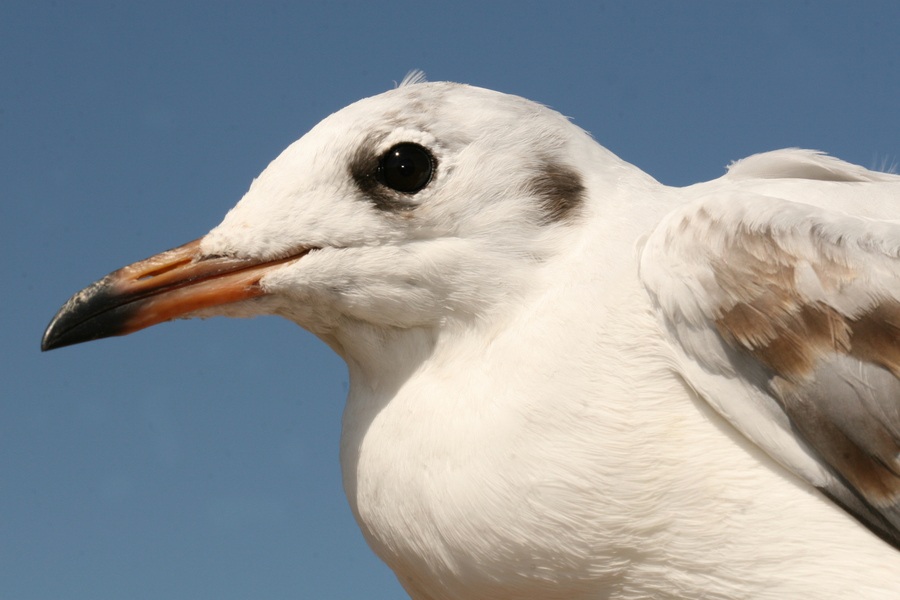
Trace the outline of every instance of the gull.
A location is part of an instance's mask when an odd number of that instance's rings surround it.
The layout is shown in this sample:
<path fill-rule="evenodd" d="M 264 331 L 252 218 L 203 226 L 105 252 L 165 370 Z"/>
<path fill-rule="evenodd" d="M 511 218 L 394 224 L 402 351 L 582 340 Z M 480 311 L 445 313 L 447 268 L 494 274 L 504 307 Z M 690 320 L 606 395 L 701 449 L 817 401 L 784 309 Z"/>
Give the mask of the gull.
<path fill-rule="evenodd" d="M 787 149 L 752 156 L 732 164 L 722 178 L 682 188 L 667 187 L 613 154 L 560 114 L 526 99 L 456 83 L 428 82 L 416 73 L 391 91 L 354 103 L 324 120 L 272 161 L 218 226 L 198 240 L 120 269 L 74 295 L 57 313 L 43 337 L 43 350 L 131 332 L 171 319 L 188 317 L 280 315 L 313 332 L 347 362 L 351 382 L 343 418 L 340 457 L 346 496 L 367 542 L 414 600 L 513 599 L 900 599 L 900 176 L 865 169 L 811 150 Z"/>

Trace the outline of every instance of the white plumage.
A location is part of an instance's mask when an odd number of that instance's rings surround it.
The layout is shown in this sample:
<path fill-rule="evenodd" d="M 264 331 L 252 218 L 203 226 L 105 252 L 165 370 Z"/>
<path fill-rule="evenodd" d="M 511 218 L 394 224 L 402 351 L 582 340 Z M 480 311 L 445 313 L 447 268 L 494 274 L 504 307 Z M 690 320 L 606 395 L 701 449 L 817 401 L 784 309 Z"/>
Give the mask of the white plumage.
<path fill-rule="evenodd" d="M 317 334 L 347 361 L 352 381 L 343 423 L 341 460 L 348 499 L 367 540 L 415 600 L 511 599 L 884 599 L 900 597 L 900 382 L 900 177 L 868 170 L 807 150 L 782 150 L 740 160 L 719 180 L 679 189 L 666 187 L 606 150 L 560 115 L 527 100 L 464 85 L 407 81 L 397 89 L 359 102 L 327 118 L 272 162 L 223 222 L 175 263 L 164 254 L 132 284 L 153 286 L 135 305 L 166 297 L 165 311 L 122 329 L 60 341 L 94 287 L 70 301 L 47 331 L 46 348 L 128 331 L 176 316 L 281 314 Z M 413 192 L 393 190 L 384 156 L 405 143 L 427 151 L 428 183 Z M 190 260 L 189 268 L 220 263 L 245 275 L 238 286 L 218 271 L 201 285 L 231 286 L 227 299 L 205 289 L 188 301 L 196 280 L 174 289 L 163 280 Z M 116 284 L 124 275 L 112 274 L 100 287 Z"/>

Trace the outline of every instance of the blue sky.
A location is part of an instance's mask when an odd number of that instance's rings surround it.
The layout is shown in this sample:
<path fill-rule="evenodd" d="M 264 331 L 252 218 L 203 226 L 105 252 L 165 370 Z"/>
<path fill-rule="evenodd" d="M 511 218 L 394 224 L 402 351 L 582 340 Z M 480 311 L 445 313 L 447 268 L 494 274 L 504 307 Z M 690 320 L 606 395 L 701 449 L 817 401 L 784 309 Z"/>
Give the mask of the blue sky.
<path fill-rule="evenodd" d="M 0 7 L 0 162 L 3 166 L 0 234 L 6 277 L 2 300 L 2 399 L 0 403 L 0 597 L 19 600 L 369 598 L 405 598 L 393 576 L 366 547 L 342 495 L 337 454 L 341 412 L 349 378 L 340 360 L 311 335 L 280 319 L 186 321 L 162 325 L 138 334 L 40 354 L 41 331 L 63 301 L 80 288 L 120 266 L 200 236 L 216 224 L 270 160 L 323 117 L 356 99 L 390 89 L 409 69 L 422 68 L 432 80 L 457 80 L 529 97 L 566 113 L 604 145 L 667 184 L 682 185 L 719 176 L 729 162 L 753 153 L 788 146 L 812 147 L 873 168 L 900 163 L 900 2 L 473 2 L 447 3 L 152 2 L 58 2 L 6 0 Z"/>

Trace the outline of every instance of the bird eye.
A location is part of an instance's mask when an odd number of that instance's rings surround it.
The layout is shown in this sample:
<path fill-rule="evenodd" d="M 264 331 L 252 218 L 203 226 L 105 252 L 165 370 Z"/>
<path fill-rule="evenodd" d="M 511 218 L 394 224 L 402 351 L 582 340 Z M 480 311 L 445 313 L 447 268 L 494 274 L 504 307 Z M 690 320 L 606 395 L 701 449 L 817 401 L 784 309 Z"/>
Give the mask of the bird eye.
<path fill-rule="evenodd" d="M 434 168 L 434 159 L 427 149 L 417 144 L 411 143 L 400 143 L 390 148 L 380 159 L 378 169 L 378 179 L 384 185 L 396 191 L 409 194 L 413 194 L 424 188 L 432 179 Z"/>

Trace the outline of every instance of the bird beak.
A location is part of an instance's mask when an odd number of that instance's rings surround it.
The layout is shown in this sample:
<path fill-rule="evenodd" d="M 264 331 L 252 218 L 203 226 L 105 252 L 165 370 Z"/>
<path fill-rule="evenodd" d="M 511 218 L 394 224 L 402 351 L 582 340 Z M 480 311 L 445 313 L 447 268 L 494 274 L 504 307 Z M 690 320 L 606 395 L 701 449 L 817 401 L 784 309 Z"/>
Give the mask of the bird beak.
<path fill-rule="evenodd" d="M 271 269 L 299 258 L 307 253 L 308 249 L 286 258 L 265 262 L 257 260 L 222 257 L 205 257 L 200 254 L 199 239 L 117 270 L 72 296 L 57 313 L 45 331 L 40 348 L 44 351 L 101 338 L 128 334 L 153 325 L 188 315 L 197 311 L 265 295 L 259 280 Z"/>

